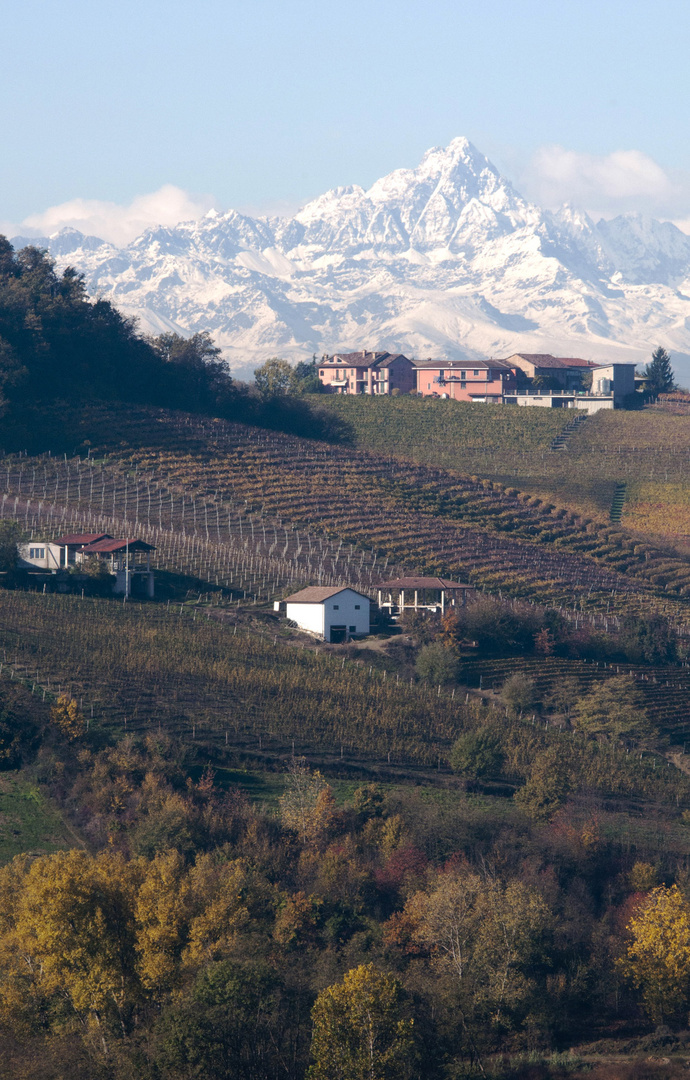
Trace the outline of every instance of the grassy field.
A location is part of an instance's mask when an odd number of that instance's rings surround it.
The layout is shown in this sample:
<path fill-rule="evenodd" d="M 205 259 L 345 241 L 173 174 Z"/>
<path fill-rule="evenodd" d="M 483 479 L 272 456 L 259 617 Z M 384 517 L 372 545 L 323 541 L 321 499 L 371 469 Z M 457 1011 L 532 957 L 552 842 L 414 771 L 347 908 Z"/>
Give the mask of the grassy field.
<path fill-rule="evenodd" d="M 74 847 L 78 841 L 67 828 L 60 814 L 49 802 L 43 793 L 20 772 L 0 772 L 0 864 L 7 862 L 17 854 L 24 852 L 33 855 L 46 854 Z"/>
<path fill-rule="evenodd" d="M 334 412 L 350 426 L 356 445 L 382 453 L 491 478 L 548 497 L 605 520 L 608 515 L 616 483 L 623 480 L 630 486 L 623 513 L 623 523 L 632 529 L 683 541 L 690 536 L 687 490 L 690 479 L 690 418 L 657 411 L 603 411 L 587 419 L 569 440 L 567 452 L 550 450 L 552 440 L 574 416 L 568 411 L 405 398 L 352 398 L 333 395 L 321 398 L 318 404 Z"/>

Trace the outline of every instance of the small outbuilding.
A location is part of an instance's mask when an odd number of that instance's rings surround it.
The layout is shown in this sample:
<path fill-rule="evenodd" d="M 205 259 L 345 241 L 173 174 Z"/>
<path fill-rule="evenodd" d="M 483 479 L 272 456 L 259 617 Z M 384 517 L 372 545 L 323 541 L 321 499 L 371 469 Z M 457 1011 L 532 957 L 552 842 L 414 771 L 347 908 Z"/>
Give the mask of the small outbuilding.
<path fill-rule="evenodd" d="M 286 617 L 296 623 L 300 628 L 316 635 L 331 643 L 341 643 L 353 637 L 367 635 L 370 631 L 370 600 L 366 595 L 348 587 L 329 587 L 309 586 L 290 596 L 285 601 L 274 604 L 275 610 L 285 610 Z"/>
<path fill-rule="evenodd" d="M 380 610 L 387 610 L 392 617 L 404 614 L 405 610 L 426 610 L 444 613 L 448 606 L 465 606 L 468 594 L 474 594 L 475 588 L 470 584 L 450 581 L 439 577 L 423 577 L 405 577 L 380 583 L 378 587 L 378 605 Z"/>

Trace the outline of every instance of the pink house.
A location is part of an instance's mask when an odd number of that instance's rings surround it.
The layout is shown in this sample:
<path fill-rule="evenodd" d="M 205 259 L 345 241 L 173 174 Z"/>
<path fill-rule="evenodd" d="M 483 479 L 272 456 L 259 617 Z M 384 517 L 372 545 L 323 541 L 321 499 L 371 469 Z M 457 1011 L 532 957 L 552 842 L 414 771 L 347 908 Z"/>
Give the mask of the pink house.
<path fill-rule="evenodd" d="M 389 395 L 396 391 L 402 394 L 411 393 L 415 388 L 415 369 L 411 360 L 401 354 L 392 354 L 388 352 L 365 352 L 341 353 L 323 356 L 319 365 L 319 377 L 323 385 L 333 393 Z"/>
<path fill-rule="evenodd" d="M 504 394 L 517 392 L 518 378 L 513 367 L 504 361 L 494 359 L 487 361 L 480 360 L 474 361 L 422 361 L 415 364 L 417 380 L 417 393 L 423 396 L 441 397 L 456 400 L 501 403 Z"/>

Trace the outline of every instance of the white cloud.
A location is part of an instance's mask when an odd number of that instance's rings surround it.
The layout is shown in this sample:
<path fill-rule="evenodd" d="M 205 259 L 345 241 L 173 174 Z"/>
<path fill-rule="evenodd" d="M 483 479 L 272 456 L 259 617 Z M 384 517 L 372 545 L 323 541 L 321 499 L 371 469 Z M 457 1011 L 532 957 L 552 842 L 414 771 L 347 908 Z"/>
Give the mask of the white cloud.
<path fill-rule="evenodd" d="M 12 230 L 6 226 L 4 231 L 39 236 L 49 236 L 65 227 L 72 227 L 86 234 L 94 235 L 120 246 L 128 243 L 148 228 L 158 225 L 173 226 L 182 221 L 199 219 L 212 208 L 213 203 L 210 197 L 195 197 L 170 183 L 154 192 L 135 197 L 127 206 L 107 201 L 77 198 L 29 216 Z"/>
<path fill-rule="evenodd" d="M 595 155 L 569 150 L 559 145 L 542 146 L 534 155 L 520 180 L 524 194 L 542 206 L 555 207 L 568 202 L 584 208 L 594 217 L 609 217 L 628 211 L 640 211 L 665 219 L 685 219 L 690 209 L 690 176 L 665 170 L 653 158 L 639 150 L 618 150 L 606 155 Z"/>

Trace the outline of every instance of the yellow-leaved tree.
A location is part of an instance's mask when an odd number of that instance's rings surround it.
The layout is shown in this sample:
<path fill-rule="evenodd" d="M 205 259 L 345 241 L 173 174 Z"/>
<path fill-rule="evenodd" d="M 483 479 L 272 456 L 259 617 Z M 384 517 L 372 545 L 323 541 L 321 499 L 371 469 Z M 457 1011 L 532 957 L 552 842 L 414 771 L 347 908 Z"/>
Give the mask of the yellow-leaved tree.
<path fill-rule="evenodd" d="M 316 846 L 327 837 L 334 813 L 334 802 L 331 790 L 320 772 L 311 770 L 303 759 L 292 761 L 285 778 L 285 790 L 280 799 L 280 812 L 283 826 L 295 832 L 304 846 Z"/>
<path fill-rule="evenodd" d="M 70 740 L 74 740 L 84 734 L 86 730 L 86 722 L 75 699 L 66 694 L 60 694 L 56 703 L 51 709 L 50 714 L 51 722 L 60 730 L 61 734 Z"/>
<path fill-rule="evenodd" d="M 143 877 L 136 898 L 136 941 L 138 957 L 138 968 L 143 987 L 158 993 L 176 986 L 180 975 L 180 961 L 190 914 L 191 902 L 188 876 L 183 857 L 177 850 L 158 854 L 150 863 L 143 859 L 137 860 Z"/>
<path fill-rule="evenodd" d="M 405 997 L 402 985 L 395 977 L 378 971 L 372 963 L 350 970 L 341 982 L 329 987 L 319 995 L 312 1010 L 313 1030 L 311 1050 L 314 1061 L 307 1074 L 309 1080 L 402 1080 L 412 1072 L 415 1061 L 412 1019 L 405 1016 Z"/>
<path fill-rule="evenodd" d="M 61 852 L 31 862 L 21 855 L 0 872 L 0 961 L 4 975 L 0 989 L 0 1012 L 9 1018 L 23 1007 L 29 1011 L 41 1000 L 63 1000 L 71 1006 L 70 1014 L 96 1035 L 105 1050 L 107 1032 L 113 1024 L 124 1033 L 141 990 L 136 969 L 136 934 L 134 916 L 134 897 L 137 885 L 137 868 L 114 853 L 103 853 L 95 858 L 82 851 Z"/>
<path fill-rule="evenodd" d="M 625 957 L 619 963 L 635 987 L 640 990 L 644 1007 L 652 1021 L 658 1024 L 664 1021 L 686 1021 L 690 997 L 690 906 L 676 885 L 669 888 L 662 886 L 653 889 L 640 905 L 627 927 L 630 938 Z"/>

